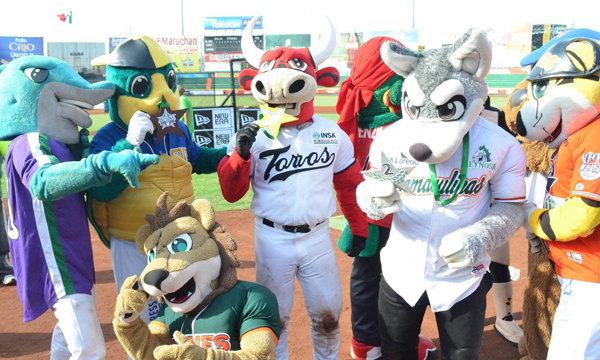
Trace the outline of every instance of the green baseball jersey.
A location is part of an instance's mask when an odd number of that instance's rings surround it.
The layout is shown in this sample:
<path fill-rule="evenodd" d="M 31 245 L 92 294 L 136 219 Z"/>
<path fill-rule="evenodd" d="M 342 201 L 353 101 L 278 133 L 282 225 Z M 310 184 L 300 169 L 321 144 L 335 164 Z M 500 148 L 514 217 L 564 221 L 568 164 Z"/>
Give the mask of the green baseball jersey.
<path fill-rule="evenodd" d="M 278 305 L 275 295 L 265 287 L 255 283 L 243 281 L 238 281 L 232 289 L 217 297 L 203 310 L 197 314 L 183 314 L 177 313 L 163 303 L 156 318 L 153 322 L 166 327 L 171 335 L 178 330 L 193 340 L 196 344 L 205 348 L 215 348 L 230 351 L 240 350 L 240 343 L 243 335 L 259 328 L 268 328 L 272 331 L 274 336 L 278 339 L 280 334 L 280 323 Z"/>

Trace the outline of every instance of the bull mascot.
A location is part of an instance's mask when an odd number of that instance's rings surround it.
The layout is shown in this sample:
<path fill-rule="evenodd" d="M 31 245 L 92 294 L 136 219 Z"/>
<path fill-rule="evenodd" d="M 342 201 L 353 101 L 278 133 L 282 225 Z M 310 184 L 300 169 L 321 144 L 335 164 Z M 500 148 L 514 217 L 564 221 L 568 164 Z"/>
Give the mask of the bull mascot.
<path fill-rule="evenodd" d="M 258 18 L 254 17 L 243 31 L 242 50 L 247 61 L 258 70 L 246 69 L 240 73 L 239 82 L 244 89 L 249 90 L 262 106 L 265 119 L 241 128 L 229 145 L 228 156 L 221 161 L 218 169 L 219 179 L 224 198 L 230 202 L 235 202 L 245 195 L 251 182 L 254 192 L 250 209 L 256 217 L 255 227 L 256 281 L 270 289 L 277 297 L 282 328 L 276 355 L 276 359 L 288 359 L 287 332 L 294 295 L 294 277 L 299 279 L 310 319 L 314 359 L 337 359 L 339 347 L 339 319 L 342 309 L 342 288 L 329 230 L 329 218 L 336 210 L 332 181 L 342 210 L 350 225 L 353 247 L 364 248 L 368 232 L 366 217 L 357 205 L 355 191 L 362 178 L 351 141 L 335 122 L 315 115 L 313 104 L 318 85 L 332 87 L 339 82 L 339 74 L 335 68 L 317 69 L 333 52 L 336 40 L 334 27 L 327 18 L 328 30 L 316 46 L 298 49 L 283 47 L 268 51 L 257 48 L 253 42 L 252 31 Z"/>

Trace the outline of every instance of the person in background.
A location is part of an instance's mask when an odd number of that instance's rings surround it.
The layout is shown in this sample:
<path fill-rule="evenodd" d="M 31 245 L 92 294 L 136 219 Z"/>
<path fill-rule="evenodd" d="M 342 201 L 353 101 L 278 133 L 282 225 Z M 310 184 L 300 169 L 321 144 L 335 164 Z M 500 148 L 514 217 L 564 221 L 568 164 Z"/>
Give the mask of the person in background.
<path fill-rule="evenodd" d="M 185 91 L 184 87 L 179 84 L 177 88 L 180 98 L 180 105 L 179 109 L 185 109 L 189 110 L 185 113 L 183 121 L 189 129 L 191 134 L 194 135 L 194 125 L 192 121 L 191 122 L 192 116 L 192 109 L 193 107 L 191 101 L 184 93 Z"/>

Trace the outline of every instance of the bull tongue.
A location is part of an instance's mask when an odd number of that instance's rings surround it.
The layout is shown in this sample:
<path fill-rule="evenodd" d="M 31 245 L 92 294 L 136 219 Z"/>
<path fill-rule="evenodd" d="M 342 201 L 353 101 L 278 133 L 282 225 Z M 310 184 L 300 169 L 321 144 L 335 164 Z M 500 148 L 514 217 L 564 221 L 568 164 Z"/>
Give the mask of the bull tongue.
<path fill-rule="evenodd" d="M 174 292 L 164 295 L 165 299 L 171 303 L 179 304 L 184 302 L 188 300 L 191 295 L 195 292 L 195 282 L 193 278 L 192 278 L 178 290 Z"/>

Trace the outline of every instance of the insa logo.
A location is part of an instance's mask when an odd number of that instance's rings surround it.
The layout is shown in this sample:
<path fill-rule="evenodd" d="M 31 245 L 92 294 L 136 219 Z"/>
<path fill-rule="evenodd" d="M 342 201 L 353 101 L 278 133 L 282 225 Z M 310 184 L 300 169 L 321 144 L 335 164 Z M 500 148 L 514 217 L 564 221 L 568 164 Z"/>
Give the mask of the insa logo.
<path fill-rule="evenodd" d="M 312 136 L 314 144 L 337 144 L 338 142 L 335 133 L 329 132 L 313 132 Z"/>

